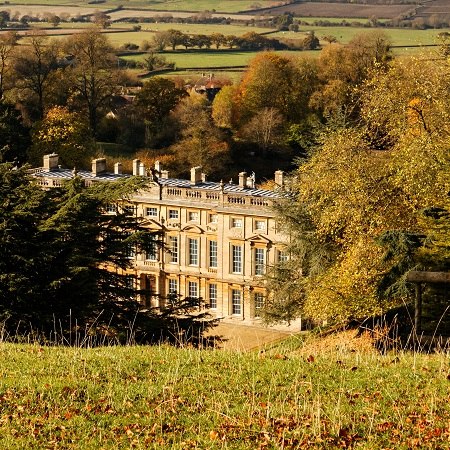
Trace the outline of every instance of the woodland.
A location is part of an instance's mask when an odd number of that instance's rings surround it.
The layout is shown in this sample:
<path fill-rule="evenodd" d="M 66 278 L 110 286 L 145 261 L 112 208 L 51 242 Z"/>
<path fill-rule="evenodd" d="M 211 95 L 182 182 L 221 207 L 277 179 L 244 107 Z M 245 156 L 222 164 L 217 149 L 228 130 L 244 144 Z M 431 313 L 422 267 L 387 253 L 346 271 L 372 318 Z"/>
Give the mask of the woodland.
<path fill-rule="evenodd" d="M 348 45 L 330 42 L 315 58 L 263 51 L 253 59 L 239 83 L 224 79 L 208 80 L 221 89 L 212 100 L 200 93 L 186 79 L 154 76 L 142 82 L 123 70 L 108 39 L 96 27 L 63 39 L 53 40 L 41 34 L 30 33 L 19 46 L 16 34 L 10 32 L 0 35 L 0 197 L 0 250 L 3 256 L 0 273 L 1 318 L 20 328 L 25 310 L 30 324 L 41 313 L 29 305 L 49 305 L 44 317 L 34 323 L 55 334 L 54 303 L 70 298 L 75 307 L 81 297 L 80 286 L 88 286 L 86 313 L 80 327 L 93 327 L 100 302 L 112 299 L 99 294 L 105 272 L 90 280 L 91 286 L 82 279 L 103 261 L 112 261 L 127 250 L 123 247 L 107 256 L 98 237 L 106 230 L 100 212 L 106 198 L 131 194 L 136 186 L 121 187 L 115 192 L 87 192 L 75 181 L 54 194 L 43 193 L 27 179 L 26 168 L 40 166 L 43 154 L 57 152 L 66 167 L 88 167 L 91 158 L 119 151 L 125 167 L 136 157 L 149 164 L 158 159 L 173 177 L 184 176 L 191 166 L 201 166 L 211 179 L 230 179 L 240 170 L 255 171 L 261 186 L 271 188 L 270 176 L 276 168 L 291 172 L 277 208 L 279 222 L 291 236 L 288 260 L 268 269 L 266 280 L 271 293 L 267 299 L 264 317 L 267 323 L 289 321 L 300 315 L 337 324 L 362 319 L 411 303 L 413 287 L 405 281 L 409 270 L 449 271 L 450 259 L 450 175 L 449 152 L 450 96 L 449 44 L 444 35 L 439 50 L 409 58 L 393 58 L 387 36 L 378 30 L 354 37 Z M 448 295 L 444 285 L 426 289 L 431 325 L 448 328 Z M 51 272 L 41 258 L 48 254 L 53 269 L 61 270 L 61 258 L 71 261 L 66 272 Z M 66 303 L 61 330 L 72 329 Z M 142 245 L 155 237 L 129 233 Z M 89 242 L 96 255 L 84 252 Z M 20 269 L 25 260 L 29 273 Z M 91 238 L 80 239 L 82 232 Z M 121 239 L 109 236 L 114 243 Z"/>

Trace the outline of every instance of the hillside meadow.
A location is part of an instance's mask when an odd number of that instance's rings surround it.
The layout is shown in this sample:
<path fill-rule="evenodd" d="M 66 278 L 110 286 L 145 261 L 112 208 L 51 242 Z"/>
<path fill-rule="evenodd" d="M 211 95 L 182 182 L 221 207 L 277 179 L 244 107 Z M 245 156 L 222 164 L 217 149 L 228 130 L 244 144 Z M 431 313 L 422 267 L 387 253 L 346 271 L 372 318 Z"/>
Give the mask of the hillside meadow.
<path fill-rule="evenodd" d="M 294 336 L 270 349 L 245 353 L 210 349 L 176 348 L 167 346 L 79 348 L 47 347 L 34 344 L 0 343 L 0 448 L 15 449 L 176 449 L 333 449 L 342 448 L 377 449 L 448 448 L 450 441 L 450 389 L 449 353 L 443 351 L 433 354 L 398 352 L 381 354 L 374 350 L 368 337 L 355 338 L 353 331 L 319 341 Z"/>

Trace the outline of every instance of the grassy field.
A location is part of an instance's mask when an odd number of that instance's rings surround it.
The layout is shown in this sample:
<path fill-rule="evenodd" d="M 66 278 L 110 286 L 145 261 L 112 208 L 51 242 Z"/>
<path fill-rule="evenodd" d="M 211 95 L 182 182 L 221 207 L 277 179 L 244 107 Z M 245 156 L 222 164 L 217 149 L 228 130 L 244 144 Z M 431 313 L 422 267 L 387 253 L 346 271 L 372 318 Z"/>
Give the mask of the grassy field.
<path fill-rule="evenodd" d="M 166 11 L 202 11 L 215 9 L 219 12 L 224 12 L 235 13 L 244 10 L 248 10 L 255 1 L 249 0 L 225 0 L 220 2 L 220 6 L 210 0 L 140 0 L 129 0 L 125 2 L 118 0 L 107 0 L 103 3 L 95 4 L 90 4 L 86 1 L 78 2 L 71 0 L 41 0 L 34 2 L 27 0 L 14 0 L 14 5 L 7 6 L 12 9 L 16 5 L 28 5 L 32 4 L 47 5 L 68 5 L 66 6 L 80 5 L 83 7 L 98 9 L 110 9 L 115 8 L 121 5 L 127 8 L 134 8 Z M 278 2 L 269 0 L 259 0 L 258 3 L 265 7 L 275 6 Z"/>
<path fill-rule="evenodd" d="M 41 347 L 37 345 L 0 344 L 0 448 L 9 449 L 162 449 L 335 449 L 340 448 L 379 449 L 448 448 L 450 436 L 449 354 L 441 353 L 432 355 L 400 353 L 381 355 L 369 349 L 364 340 L 335 340 L 323 345 L 303 343 L 295 337 L 267 352 L 240 352 L 213 350 L 177 349 L 165 346 L 153 347 L 108 347 L 93 349 Z"/>
<path fill-rule="evenodd" d="M 328 27 L 302 26 L 301 31 L 297 33 L 293 32 L 277 32 L 269 36 L 280 39 L 284 38 L 293 40 L 298 39 L 300 40 L 305 38 L 307 32 L 314 31 L 315 35 L 320 38 L 327 35 L 335 36 L 339 42 L 344 44 L 349 42 L 355 35 L 363 33 L 369 33 L 374 31 L 380 31 L 380 29 L 374 29 L 346 27 L 332 26 Z M 400 29 L 391 29 L 381 29 L 390 39 L 393 46 L 425 45 L 432 44 L 436 44 L 438 34 L 444 31 L 449 31 L 444 29 L 436 30 L 432 29 L 424 30 Z"/>

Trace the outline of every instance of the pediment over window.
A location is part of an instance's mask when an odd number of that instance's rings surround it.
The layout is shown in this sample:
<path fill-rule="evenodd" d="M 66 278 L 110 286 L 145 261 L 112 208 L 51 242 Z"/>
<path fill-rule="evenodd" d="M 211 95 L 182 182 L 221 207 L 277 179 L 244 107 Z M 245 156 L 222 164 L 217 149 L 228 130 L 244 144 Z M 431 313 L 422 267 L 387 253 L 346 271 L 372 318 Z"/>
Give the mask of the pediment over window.
<path fill-rule="evenodd" d="M 248 242 L 250 242 L 250 244 L 260 244 L 271 245 L 272 243 L 272 241 L 265 236 L 258 234 L 259 235 L 255 235 L 247 239 Z"/>
<path fill-rule="evenodd" d="M 187 225 L 180 230 L 184 232 L 189 232 L 201 234 L 205 231 L 201 228 L 195 225 Z"/>
<path fill-rule="evenodd" d="M 163 226 L 157 221 L 152 219 L 146 218 L 142 220 L 139 225 L 142 227 L 148 228 L 148 229 L 161 231 L 163 230 Z"/>

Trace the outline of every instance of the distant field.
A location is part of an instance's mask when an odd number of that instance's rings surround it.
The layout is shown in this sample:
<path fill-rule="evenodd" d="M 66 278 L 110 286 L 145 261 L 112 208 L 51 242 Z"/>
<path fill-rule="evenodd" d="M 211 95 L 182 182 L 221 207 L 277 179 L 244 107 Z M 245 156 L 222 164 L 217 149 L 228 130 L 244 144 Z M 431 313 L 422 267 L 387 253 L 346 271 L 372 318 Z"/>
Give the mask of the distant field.
<path fill-rule="evenodd" d="M 410 10 L 414 5 L 369 5 L 346 3 L 333 3 L 311 2 L 297 3 L 274 8 L 268 11 L 271 14 L 282 14 L 286 12 L 294 13 L 296 16 L 308 18 L 308 16 L 317 17 L 367 18 L 374 17 L 387 19 L 396 17 Z"/>
<path fill-rule="evenodd" d="M 92 14 L 96 11 L 104 11 L 108 9 L 103 5 L 105 4 L 91 6 L 84 2 L 81 6 L 65 6 L 63 1 L 57 0 L 58 5 L 51 6 L 51 0 L 48 0 L 50 4 L 40 5 L 31 4 L 29 5 L 12 4 L 4 5 L 0 5 L 0 10 L 9 10 L 12 15 L 17 14 L 20 16 L 24 15 L 37 16 L 42 16 L 42 14 L 52 14 L 61 15 L 62 13 L 69 14 L 69 17 L 75 17 L 79 15 L 83 15 Z M 71 1 L 71 5 L 75 4 Z M 45 4 L 46 0 L 43 1 Z"/>
<path fill-rule="evenodd" d="M 165 0 L 161 1 L 143 0 L 129 0 L 125 2 L 122 0 L 107 0 L 106 2 L 97 4 L 88 4 L 87 1 L 79 2 L 75 0 L 14 0 L 12 5 L 4 5 L 7 7 L 26 5 L 32 5 L 38 8 L 42 5 L 66 5 L 69 7 L 80 5 L 80 8 L 99 9 L 113 9 L 121 5 L 127 8 L 133 8 L 162 11 L 181 11 L 198 12 L 208 10 L 215 10 L 219 12 L 230 13 L 236 13 L 240 11 L 250 10 L 252 4 L 258 3 L 265 8 L 276 6 L 279 2 L 268 0 L 258 0 L 257 2 L 253 0 L 227 0 L 218 2 L 210 0 Z"/>
<path fill-rule="evenodd" d="M 323 36 L 328 35 L 335 36 L 340 43 L 347 43 L 357 34 L 372 32 L 374 29 L 346 27 L 326 27 L 302 26 L 300 33 L 288 32 L 278 32 L 269 36 L 280 39 L 282 38 L 294 40 L 299 39 L 304 39 L 306 32 L 313 31 L 319 39 Z M 397 46 L 424 45 L 436 44 L 437 40 L 436 38 L 439 33 L 446 30 L 440 29 L 436 30 L 432 29 L 424 30 L 400 29 L 382 29 L 391 39 L 392 45 Z"/>
<path fill-rule="evenodd" d="M 201 68 L 231 66 L 246 66 L 250 60 L 256 56 L 258 52 L 228 52 L 220 51 L 198 52 L 186 52 L 179 51 L 175 52 L 165 52 L 164 55 L 168 61 L 175 63 L 177 69 L 181 69 L 195 67 Z M 137 61 L 144 60 L 147 55 L 145 54 L 139 54 L 141 55 L 136 55 L 121 57 L 126 60 L 135 60 Z"/>
<path fill-rule="evenodd" d="M 153 10 L 141 10 L 143 9 L 136 10 L 124 9 L 109 13 L 109 15 L 113 21 L 118 21 L 123 20 L 129 18 L 151 18 L 161 16 L 168 16 L 182 18 L 186 18 L 190 17 L 196 13 L 191 12 L 175 11 L 172 12 Z M 217 13 L 213 13 L 212 16 L 220 18 L 224 17 L 229 18 L 232 20 L 251 20 L 257 15 L 256 11 L 255 14 L 250 13 L 248 14 L 241 14 Z"/>

